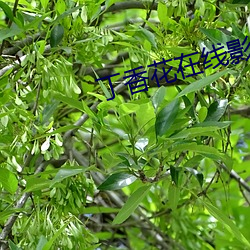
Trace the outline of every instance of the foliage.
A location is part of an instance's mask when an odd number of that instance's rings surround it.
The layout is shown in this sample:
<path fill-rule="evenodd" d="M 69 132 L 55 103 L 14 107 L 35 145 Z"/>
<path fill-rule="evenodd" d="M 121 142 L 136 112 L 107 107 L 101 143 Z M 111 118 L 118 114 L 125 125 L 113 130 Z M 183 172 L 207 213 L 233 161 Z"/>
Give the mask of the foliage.
<path fill-rule="evenodd" d="M 210 55 L 204 59 L 201 55 L 204 49 L 211 52 L 220 43 L 225 49 L 230 41 L 237 39 L 246 46 L 249 42 L 249 20 L 248 1 L 185 0 L 157 1 L 152 2 L 104 0 L 94 1 L 72 0 L 42 1 L 26 0 L 0 1 L 0 54 L 0 103 L 1 107 L 0 122 L 1 141 L 0 146 L 0 221 L 1 225 L 0 242 L 1 249 L 163 249 L 250 249 L 249 215 L 250 191 L 249 149 L 250 145 L 249 68 L 247 59 L 233 64 L 229 53 L 225 54 L 230 63 L 206 68 L 206 59 L 215 65 L 219 62 Z M 148 77 L 148 90 L 132 95 L 123 78 L 124 72 L 141 66 L 142 77 Z M 164 79 L 158 83 L 151 77 L 155 69 L 149 66 L 164 59 L 171 79 L 177 76 L 176 81 L 167 83 Z M 183 63 L 185 75 L 191 75 L 183 79 L 177 60 L 170 60 L 192 52 L 191 60 L 201 63 L 194 66 L 195 71 L 205 71 L 193 76 L 189 58 L 184 58 Z M 112 90 L 106 78 L 111 75 L 116 98 L 112 98 Z M 162 66 L 157 66 L 159 76 L 163 75 Z M 250 55 L 247 49 L 243 54 L 245 59 Z"/>

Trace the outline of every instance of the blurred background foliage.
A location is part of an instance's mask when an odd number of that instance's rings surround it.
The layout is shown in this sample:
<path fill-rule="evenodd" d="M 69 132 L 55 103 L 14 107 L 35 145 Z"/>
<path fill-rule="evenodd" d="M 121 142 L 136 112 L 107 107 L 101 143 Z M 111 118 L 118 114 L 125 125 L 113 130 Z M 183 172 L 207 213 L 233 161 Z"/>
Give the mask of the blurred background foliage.
<path fill-rule="evenodd" d="M 61 249 L 216 249 L 224 250 L 250 249 L 249 217 L 250 191 L 249 149 L 250 145 L 249 66 L 247 57 L 250 53 L 246 48 L 249 43 L 250 17 L 248 0 L 215 1 L 211 0 L 132 1 L 100 0 L 63 0 L 51 1 L 9 0 L 0 2 L 0 130 L 1 134 L 0 147 L 0 249 L 34 249 L 38 250 Z M 124 72 L 139 67 L 147 79 L 148 91 L 131 94 Z M 200 63 L 194 66 L 195 70 L 204 73 L 183 78 L 179 70 L 179 62 L 173 59 L 183 54 Z M 237 39 L 245 50 L 239 63 L 233 63 L 227 48 L 229 42 Z M 230 63 L 205 69 L 205 60 L 201 55 L 203 51 L 210 52 L 207 59 L 214 65 L 218 64 L 218 58 L 212 56 L 212 50 L 221 46 L 220 51 Z M 167 83 L 163 76 L 162 66 L 169 71 L 170 80 L 177 76 L 176 82 Z M 192 61 L 184 57 L 183 66 L 185 75 L 192 74 L 192 70 L 186 66 Z M 147 65 L 164 60 L 170 60 L 165 64 L 153 69 Z M 112 90 L 107 79 L 111 75 L 115 95 L 112 100 Z M 158 85 L 153 75 L 157 68 L 157 77 L 163 78 Z"/>

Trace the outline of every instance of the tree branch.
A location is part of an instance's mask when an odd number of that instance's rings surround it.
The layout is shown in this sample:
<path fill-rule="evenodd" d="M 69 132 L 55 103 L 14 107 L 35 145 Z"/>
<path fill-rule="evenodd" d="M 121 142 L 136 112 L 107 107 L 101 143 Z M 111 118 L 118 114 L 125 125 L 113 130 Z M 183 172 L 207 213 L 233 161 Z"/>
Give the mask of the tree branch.
<path fill-rule="evenodd" d="M 226 166 L 226 165 L 222 163 L 223 164 L 219 164 L 219 167 L 226 171 L 230 176 L 230 177 L 238 182 L 240 186 L 242 186 L 246 191 L 250 192 L 250 187 L 237 173 L 233 170 L 229 170 Z"/>

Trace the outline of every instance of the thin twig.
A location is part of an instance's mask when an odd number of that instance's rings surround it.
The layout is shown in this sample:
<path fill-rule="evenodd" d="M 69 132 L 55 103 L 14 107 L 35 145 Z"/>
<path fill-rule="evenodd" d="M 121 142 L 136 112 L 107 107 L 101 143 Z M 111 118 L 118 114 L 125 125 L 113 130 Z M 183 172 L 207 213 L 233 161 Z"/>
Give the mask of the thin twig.
<path fill-rule="evenodd" d="M 146 24 L 146 21 L 148 21 L 150 17 L 152 10 L 153 7 L 155 3 L 155 0 L 153 0 L 153 1 L 149 10 L 147 13 L 146 19 L 142 25 L 141 27 L 144 28 Z"/>

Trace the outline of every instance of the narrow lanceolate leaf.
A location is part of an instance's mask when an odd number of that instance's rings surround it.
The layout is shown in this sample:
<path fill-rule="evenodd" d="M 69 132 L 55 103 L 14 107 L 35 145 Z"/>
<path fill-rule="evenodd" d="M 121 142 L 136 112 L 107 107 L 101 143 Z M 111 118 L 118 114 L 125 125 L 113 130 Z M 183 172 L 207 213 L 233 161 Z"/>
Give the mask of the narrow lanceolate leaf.
<path fill-rule="evenodd" d="M 168 191 L 168 202 L 170 207 L 173 211 L 176 210 L 180 196 L 180 189 L 176 186 L 174 182 L 171 182 Z"/>
<path fill-rule="evenodd" d="M 164 99 L 166 92 L 166 87 L 162 86 L 155 92 L 155 93 L 152 98 L 152 103 L 155 110 L 157 111 L 158 108 Z"/>
<path fill-rule="evenodd" d="M 9 192 L 13 194 L 15 193 L 18 187 L 18 181 L 15 175 L 10 171 L 8 169 L 0 168 L 0 182 L 4 188 L 5 189 Z"/>
<path fill-rule="evenodd" d="M 14 16 L 12 11 L 10 7 L 8 6 L 10 5 L 8 5 L 2 1 L 0 1 L 0 8 L 2 8 L 6 16 L 12 21 L 14 20 Z"/>
<path fill-rule="evenodd" d="M 150 185 L 148 186 L 145 185 L 136 190 L 128 199 L 124 206 L 122 207 L 120 211 L 117 215 L 112 223 L 113 224 L 120 224 L 126 220 L 134 211 L 135 210 L 146 195 L 148 192 L 151 186 Z"/>
<path fill-rule="evenodd" d="M 59 24 L 60 25 L 57 25 L 52 29 L 50 39 L 50 43 L 51 47 L 56 47 L 61 41 L 63 37 L 64 31 L 64 30 L 63 26 Z"/>
<path fill-rule="evenodd" d="M 174 122 L 178 113 L 179 108 L 179 104 L 178 99 L 174 99 L 173 101 L 160 111 L 158 115 L 156 117 L 155 128 L 156 132 L 156 136 L 161 136 L 166 133 Z"/>
<path fill-rule="evenodd" d="M 72 176 L 76 175 L 85 171 L 86 169 L 82 167 L 78 166 L 74 167 L 73 166 L 69 166 L 66 168 L 61 168 L 56 175 L 52 181 L 51 185 L 56 184 L 54 183 L 60 182 L 64 179 L 69 177 Z"/>
<path fill-rule="evenodd" d="M 208 111 L 207 118 L 206 116 L 205 122 L 210 121 L 219 121 L 219 120 L 224 114 L 226 110 L 228 104 L 228 100 L 226 99 L 221 99 L 223 100 L 216 101 L 209 106 Z"/>
<path fill-rule="evenodd" d="M 230 72 L 231 71 L 227 69 L 222 71 L 206 77 L 206 78 L 201 79 L 192 83 L 189 85 L 182 91 L 177 95 L 177 98 L 187 94 L 193 92 L 200 90 L 210 84 L 217 80 L 225 74 Z"/>
<path fill-rule="evenodd" d="M 106 179 L 98 188 L 100 190 L 115 190 L 120 189 L 131 184 L 132 183 L 136 180 L 136 177 L 133 175 L 127 173 L 121 172 L 119 173 L 117 173 L 113 174 Z"/>
<path fill-rule="evenodd" d="M 59 230 L 57 230 L 53 236 L 54 237 L 51 237 L 49 241 L 44 245 L 43 250 L 47 250 L 51 249 L 52 246 L 54 242 L 65 229 L 68 225 L 68 223 L 64 224 Z"/>
<path fill-rule="evenodd" d="M 232 233 L 232 235 L 233 235 L 247 247 L 249 247 L 246 249 L 250 249 L 250 243 L 240 231 L 238 228 L 231 219 L 230 219 L 220 210 L 211 204 L 203 201 L 204 204 L 209 213 L 214 217 L 220 222 L 221 222 L 228 231 Z"/>
<path fill-rule="evenodd" d="M 226 45 L 227 42 L 231 40 L 230 36 L 226 35 L 225 33 L 218 29 L 210 29 L 200 28 L 200 31 L 206 35 L 212 42 L 216 44 L 220 43 L 224 45 Z"/>

